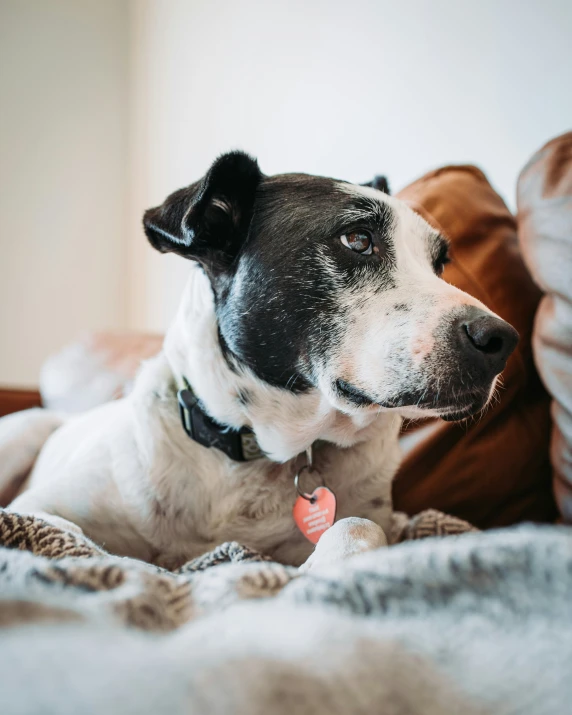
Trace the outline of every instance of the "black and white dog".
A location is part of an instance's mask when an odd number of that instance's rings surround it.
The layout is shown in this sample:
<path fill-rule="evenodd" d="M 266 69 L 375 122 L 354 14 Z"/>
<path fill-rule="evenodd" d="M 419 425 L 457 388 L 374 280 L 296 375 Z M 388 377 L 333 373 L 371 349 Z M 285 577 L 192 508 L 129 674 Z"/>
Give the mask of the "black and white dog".
<path fill-rule="evenodd" d="M 439 278 L 448 259 L 447 240 L 402 202 L 373 187 L 302 174 L 264 176 L 253 158 L 235 151 L 217 159 L 203 179 L 170 195 L 162 205 L 146 212 L 143 225 L 151 244 L 161 252 L 172 251 L 194 262 L 180 308 L 165 340 L 163 351 L 140 370 L 132 395 L 68 421 L 54 432 L 40 452 L 25 491 L 11 504 L 13 510 L 71 522 L 109 550 L 171 567 L 229 540 L 238 540 L 287 564 L 302 565 L 314 548 L 293 523 L 292 509 L 296 496 L 293 478 L 305 461 L 304 452 L 313 444 L 315 471 L 304 473 L 311 489 L 324 481 L 337 497 L 337 524 L 322 539 L 335 557 L 384 542 L 391 516 L 391 482 L 399 464 L 398 436 L 403 417 L 437 416 L 456 421 L 479 412 L 491 397 L 495 383 L 518 339 L 515 330 L 476 300 Z M 52 428 L 48 413 L 42 426 L 39 415 L 30 416 L 28 441 Z M 370 521 L 375 524 L 376 537 L 365 536 Z M 11 425 L 0 423 L 0 439 Z M 20 414 L 20 434 L 27 432 Z"/>

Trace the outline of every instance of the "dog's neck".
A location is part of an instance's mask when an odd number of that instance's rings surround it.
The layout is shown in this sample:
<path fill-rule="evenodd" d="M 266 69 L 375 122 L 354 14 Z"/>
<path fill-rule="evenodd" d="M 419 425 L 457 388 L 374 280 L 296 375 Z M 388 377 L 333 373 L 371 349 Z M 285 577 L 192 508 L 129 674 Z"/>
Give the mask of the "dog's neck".
<path fill-rule="evenodd" d="M 369 411 L 356 415 L 347 415 L 335 409 L 316 388 L 300 395 L 272 386 L 256 377 L 248 368 L 230 366 L 221 349 L 212 289 L 208 278 L 198 266 L 193 265 L 178 313 L 166 336 L 164 350 L 167 360 L 179 387 L 183 387 L 184 377 L 190 384 L 208 413 L 219 423 L 238 429 L 245 426 L 252 428 L 262 450 L 274 461 L 284 462 L 298 455 L 317 440 L 322 439 L 346 448 L 367 439 L 376 422 L 385 416 Z"/>

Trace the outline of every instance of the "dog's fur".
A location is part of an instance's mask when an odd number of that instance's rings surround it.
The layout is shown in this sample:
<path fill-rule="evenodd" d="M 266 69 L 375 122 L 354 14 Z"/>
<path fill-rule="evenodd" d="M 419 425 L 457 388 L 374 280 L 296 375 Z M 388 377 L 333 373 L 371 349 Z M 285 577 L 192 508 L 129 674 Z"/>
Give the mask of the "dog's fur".
<path fill-rule="evenodd" d="M 373 186 L 359 186 L 331 179 L 302 175 L 263 176 L 254 160 L 238 151 L 220 157 L 202 180 L 169 196 L 163 205 L 144 214 L 147 238 L 159 251 L 173 251 L 194 261 L 177 317 L 168 332 L 162 353 L 143 367 L 130 397 L 98 408 L 62 426 L 46 441 L 25 491 L 13 502 L 12 509 L 69 520 L 111 551 L 168 566 L 179 564 L 227 540 L 238 540 L 288 564 L 300 565 L 314 549 L 293 524 L 294 474 L 303 463 L 302 452 L 316 441 L 314 479 L 325 479 L 338 499 L 338 518 L 359 517 L 373 521 L 387 534 L 391 512 L 391 481 L 399 464 L 398 435 L 402 418 L 434 415 L 457 420 L 479 411 L 491 397 L 496 377 L 516 343 L 516 332 L 475 299 L 439 279 L 447 254 L 446 240 L 410 208 Z M 252 427 L 266 458 L 242 464 L 190 440 L 181 427 L 175 394 L 188 379 L 206 411 L 219 423 L 233 428 Z M 356 253 L 347 242 L 357 232 L 369 238 L 371 251 Z M 488 349 L 483 326 L 501 340 L 502 349 Z M 338 543 L 341 555 L 351 553 L 353 546 Z M 378 528 L 374 543 L 384 542 Z"/>

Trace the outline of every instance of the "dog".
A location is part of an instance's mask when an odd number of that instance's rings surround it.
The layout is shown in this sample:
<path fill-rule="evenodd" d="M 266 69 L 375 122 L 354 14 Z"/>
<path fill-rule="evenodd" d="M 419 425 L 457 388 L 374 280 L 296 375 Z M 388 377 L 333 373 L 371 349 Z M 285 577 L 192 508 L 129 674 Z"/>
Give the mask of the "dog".
<path fill-rule="evenodd" d="M 165 338 L 163 351 L 141 367 L 131 395 L 64 422 L 44 441 L 58 421 L 52 414 L 17 415 L 16 438 L 3 444 L 28 443 L 27 460 L 35 463 L 25 488 L 9 508 L 81 530 L 111 552 L 173 568 L 229 540 L 236 540 L 285 564 L 312 566 L 320 553 L 326 562 L 387 542 L 392 512 L 391 483 L 400 462 L 398 440 L 402 419 L 435 416 L 454 422 L 478 414 L 492 397 L 496 381 L 519 337 L 513 328 L 473 298 L 440 278 L 448 258 L 448 240 L 403 202 L 389 195 L 383 179 L 363 185 L 303 174 L 263 175 L 255 159 L 239 151 L 219 156 L 202 179 L 170 195 L 161 206 L 146 211 L 143 223 L 147 239 L 159 252 L 173 252 L 191 262 L 190 275 L 178 313 Z M 293 503 L 305 497 L 311 505 L 319 487 L 329 490 L 337 501 L 336 523 L 315 546 L 293 520 Z M 27 421 L 34 421 L 36 438 L 27 436 Z M 10 425 L 0 423 L 0 444 Z M 311 470 L 305 452 L 311 448 Z"/>

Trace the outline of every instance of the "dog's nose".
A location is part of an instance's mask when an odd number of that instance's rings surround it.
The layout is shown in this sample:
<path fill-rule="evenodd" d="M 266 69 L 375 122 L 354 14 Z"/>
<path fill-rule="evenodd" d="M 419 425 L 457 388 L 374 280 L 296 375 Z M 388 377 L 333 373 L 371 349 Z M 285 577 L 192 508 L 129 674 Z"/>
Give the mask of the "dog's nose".
<path fill-rule="evenodd" d="M 491 378 L 503 370 L 510 355 L 516 347 L 519 337 L 517 332 L 510 324 L 475 307 L 471 307 L 468 312 L 458 325 L 463 354 L 474 363 L 481 364 Z"/>

